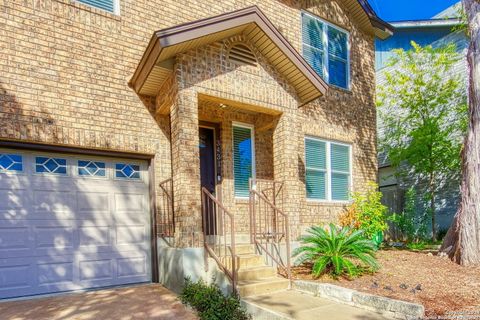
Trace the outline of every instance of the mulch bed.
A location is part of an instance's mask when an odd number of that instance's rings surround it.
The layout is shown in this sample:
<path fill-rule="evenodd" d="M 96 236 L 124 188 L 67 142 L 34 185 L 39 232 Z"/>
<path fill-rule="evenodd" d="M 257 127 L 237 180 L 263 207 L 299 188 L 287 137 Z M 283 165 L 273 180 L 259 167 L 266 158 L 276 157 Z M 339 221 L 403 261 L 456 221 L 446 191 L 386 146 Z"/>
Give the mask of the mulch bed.
<path fill-rule="evenodd" d="M 358 278 L 351 280 L 341 278 L 336 280 L 326 275 L 316 279 L 312 276 L 310 267 L 306 265 L 293 268 L 292 274 L 295 279 L 312 280 L 334 284 L 364 292 L 410 302 L 419 303 L 425 306 L 427 316 L 442 315 L 449 312 L 455 311 L 474 310 L 479 313 L 480 320 L 480 267 L 462 267 L 445 258 L 429 254 L 413 252 L 404 250 L 382 250 L 377 253 L 378 262 L 382 266 L 377 273 L 364 275 Z"/>

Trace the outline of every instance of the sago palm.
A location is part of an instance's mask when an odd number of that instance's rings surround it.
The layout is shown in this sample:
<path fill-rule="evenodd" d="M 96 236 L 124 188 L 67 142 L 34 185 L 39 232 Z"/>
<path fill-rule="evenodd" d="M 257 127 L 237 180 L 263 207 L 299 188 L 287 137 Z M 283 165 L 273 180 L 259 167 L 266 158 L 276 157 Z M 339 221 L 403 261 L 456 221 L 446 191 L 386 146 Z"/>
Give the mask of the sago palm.
<path fill-rule="evenodd" d="M 375 244 L 370 240 L 365 238 L 361 230 L 353 230 L 349 227 L 339 228 L 330 223 L 328 231 L 320 226 L 313 226 L 307 230 L 308 235 L 303 236 L 299 239 L 302 245 L 293 252 L 293 256 L 297 256 L 297 263 L 309 262 L 313 264 L 312 272 L 314 276 L 319 276 L 326 271 L 330 271 L 332 275 L 337 276 L 344 274 L 352 276 L 358 273 L 358 266 L 354 263 L 358 263 L 373 270 L 378 270 L 378 265 L 375 256 Z"/>

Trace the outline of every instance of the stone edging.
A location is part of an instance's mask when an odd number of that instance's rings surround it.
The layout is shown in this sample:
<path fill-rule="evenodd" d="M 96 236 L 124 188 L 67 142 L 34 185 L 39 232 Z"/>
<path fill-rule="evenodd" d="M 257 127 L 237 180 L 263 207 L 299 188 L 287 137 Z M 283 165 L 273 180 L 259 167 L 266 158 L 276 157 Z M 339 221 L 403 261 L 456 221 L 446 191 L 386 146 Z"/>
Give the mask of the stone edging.
<path fill-rule="evenodd" d="M 364 293 L 357 291 L 330 284 L 310 281 L 294 281 L 293 286 L 294 289 L 312 294 L 316 296 L 333 300 L 342 303 L 361 308 L 376 312 L 391 318 L 406 320 L 422 319 L 424 318 L 425 310 L 423 305 L 412 303 Z"/>

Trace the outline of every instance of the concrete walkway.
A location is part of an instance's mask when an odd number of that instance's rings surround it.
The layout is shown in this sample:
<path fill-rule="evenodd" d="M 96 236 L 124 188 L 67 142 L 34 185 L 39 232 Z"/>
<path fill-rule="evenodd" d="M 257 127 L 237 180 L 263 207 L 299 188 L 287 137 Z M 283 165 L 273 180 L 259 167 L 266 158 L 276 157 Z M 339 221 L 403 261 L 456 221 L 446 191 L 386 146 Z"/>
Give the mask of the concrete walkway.
<path fill-rule="evenodd" d="M 248 297 L 243 299 L 247 304 L 247 309 L 256 315 L 254 319 L 284 320 L 288 319 L 305 320 L 333 320 L 383 320 L 387 319 L 379 314 L 365 310 L 334 302 L 326 299 L 320 298 L 301 292 L 290 290 L 255 296 Z M 267 310 L 272 312 L 263 312 Z"/>
<path fill-rule="evenodd" d="M 0 319 L 5 320 L 61 320 L 73 319 L 84 320 L 97 319 L 104 320 L 159 319 L 172 320 L 180 319 L 193 320 L 198 318 L 183 306 L 174 293 L 157 284 L 149 284 L 130 287 L 68 294 L 45 298 L 38 298 L 6 302 L 0 302 Z"/>

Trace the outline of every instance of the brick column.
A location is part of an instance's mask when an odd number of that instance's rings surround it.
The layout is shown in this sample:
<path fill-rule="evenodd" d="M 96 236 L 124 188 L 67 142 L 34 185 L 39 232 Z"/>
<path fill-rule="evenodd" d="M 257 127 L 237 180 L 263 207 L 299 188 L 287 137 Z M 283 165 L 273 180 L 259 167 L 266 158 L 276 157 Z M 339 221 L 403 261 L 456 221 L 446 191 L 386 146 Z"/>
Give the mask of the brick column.
<path fill-rule="evenodd" d="M 284 182 L 283 201 L 283 209 L 285 213 L 289 215 L 290 225 L 291 240 L 295 240 L 299 233 L 301 202 L 301 195 L 298 164 L 299 141 L 301 141 L 300 127 L 297 115 L 293 111 L 282 114 L 275 129 L 273 136 L 274 172 L 274 178 L 275 180 Z"/>
<path fill-rule="evenodd" d="M 201 247 L 203 243 L 200 186 L 199 138 L 198 121 L 198 99 L 195 91 L 191 89 L 180 89 L 175 102 L 170 109 L 172 158 L 172 170 L 174 201 L 175 233 L 175 245 L 178 247 Z"/>

